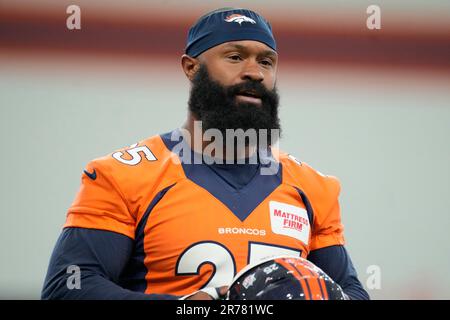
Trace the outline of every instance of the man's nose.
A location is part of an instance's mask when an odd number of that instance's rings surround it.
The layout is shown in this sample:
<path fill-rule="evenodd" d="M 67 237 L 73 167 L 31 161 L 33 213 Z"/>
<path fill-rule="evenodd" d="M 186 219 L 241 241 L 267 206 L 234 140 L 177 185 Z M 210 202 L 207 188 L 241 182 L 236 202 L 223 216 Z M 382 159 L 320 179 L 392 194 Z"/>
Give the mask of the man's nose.
<path fill-rule="evenodd" d="M 245 81 L 249 80 L 261 82 L 264 80 L 264 75 L 261 70 L 261 68 L 258 62 L 256 61 L 248 61 L 245 65 L 243 70 L 241 74 L 241 79 Z"/>

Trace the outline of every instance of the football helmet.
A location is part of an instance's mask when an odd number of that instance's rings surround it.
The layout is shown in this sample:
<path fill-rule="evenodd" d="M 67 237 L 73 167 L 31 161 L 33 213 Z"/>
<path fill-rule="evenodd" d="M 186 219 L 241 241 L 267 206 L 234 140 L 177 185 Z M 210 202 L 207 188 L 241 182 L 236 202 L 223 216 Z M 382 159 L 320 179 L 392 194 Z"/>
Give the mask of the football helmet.
<path fill-rule="evenodd" d="M 347 297 L 339 285 L 332 280 L 326 273 L 309 261 L 300 257 L 286 256 L 280 256 L 267 259 L 246 267 L 236 275 L 229 289 L 227 298 L 230 300 L 346 300 Z"/>

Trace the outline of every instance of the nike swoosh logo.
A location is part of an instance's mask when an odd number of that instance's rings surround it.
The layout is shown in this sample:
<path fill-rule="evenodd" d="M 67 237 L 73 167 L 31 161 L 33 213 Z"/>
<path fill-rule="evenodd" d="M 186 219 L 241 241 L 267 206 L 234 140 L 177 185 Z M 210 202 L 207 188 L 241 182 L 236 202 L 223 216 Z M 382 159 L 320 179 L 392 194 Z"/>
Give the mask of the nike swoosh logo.
<path fill-rule="evenodd" d="M 90 179 L 95 180 L 96 180 L 97 176 L 95 168 L 94 171 L 91 173 L 85 170 L 84 171 L 84 172 Z"/>

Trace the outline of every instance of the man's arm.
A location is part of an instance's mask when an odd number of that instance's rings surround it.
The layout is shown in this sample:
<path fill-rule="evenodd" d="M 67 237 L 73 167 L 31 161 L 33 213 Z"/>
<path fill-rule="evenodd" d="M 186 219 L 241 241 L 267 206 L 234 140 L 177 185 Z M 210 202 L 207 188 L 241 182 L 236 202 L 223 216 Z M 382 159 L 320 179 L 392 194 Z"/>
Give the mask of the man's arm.
<path fill-rule="evenodd" d="M 79 228 L 65 228 L 59 238 L 52 254 L 47 274 L 41 295 L 41 299 L 90 299 L 94 300 L 103 299 L 142 300 L 166 299 L 175 300 L 179 298 L 179 296 L 155 294 L 146 294 L 125 289 L 116 284 L 130 257 L 133 249 L 133 240 L 125 235 L 113 232 L 93 229 Z M 74 264 L 80 268 L 80 289 L 69 289 L 68 284 L 69 277 L 74 275 L 71 273 L 67 273 L 68 267 Z"/>
<path fill-rule="evenodd" d="M 340 245 L 336 245 L 313 250 L 312 250 L 308 256 L 308 260 L 309 260 L 320 268 L 334 280 L 335 282 L 339 284 L 346 294 L 353 300 L 366 300 L 370 299 L 369 295 L 363 288 L 361 283 L 358 279 L 357 274 L 350 257 L 344 246 Z"/>

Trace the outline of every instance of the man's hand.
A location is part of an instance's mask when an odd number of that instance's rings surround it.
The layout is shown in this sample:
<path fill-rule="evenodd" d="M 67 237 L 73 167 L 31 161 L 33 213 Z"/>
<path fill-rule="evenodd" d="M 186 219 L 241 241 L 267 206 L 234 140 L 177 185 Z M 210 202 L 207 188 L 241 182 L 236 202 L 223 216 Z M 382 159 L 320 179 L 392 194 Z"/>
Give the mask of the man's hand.
<path fill-rule="evenodd" d="M 217 297 L 215 294 L 211 295 L 204 291 L 199 291 L 188 297 L 184 300 L 216 300 L 221 299 L 225 297 L 229 287 L 227 286 L 221 286 L 223 287 L 215 288 L 208 288 L 207 292 L 211 290 L 208 289 L 212 289 L 216 291 L 217 295 Z"/>
<path fill-rule="evenodd" d="M 198 291 L 198 292 L 187 298 L 185 299 L 188 300 L 214 300 L 213 297 L 206 293 L 201 291 Z"/>

